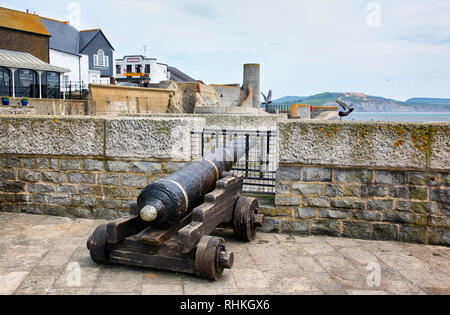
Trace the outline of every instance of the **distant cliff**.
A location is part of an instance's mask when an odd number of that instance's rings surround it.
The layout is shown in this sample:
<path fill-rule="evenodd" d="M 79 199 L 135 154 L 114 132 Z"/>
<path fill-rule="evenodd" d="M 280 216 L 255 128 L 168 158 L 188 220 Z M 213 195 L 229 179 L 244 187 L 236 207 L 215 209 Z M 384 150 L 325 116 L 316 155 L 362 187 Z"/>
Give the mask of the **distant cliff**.
<path fill-rule="evenodd" d="M 328 92 L 306 97 L 296 97 L 292 96 L 286 97 L 273 101 L 273 105 L 288 105 L 298 103 L 308 104 L 314 106 L 338 106 L 335 102 L 336 100 L 340 100 L 350 104 L 355 104 L 355 112 L 425 112 L 446 111 L 450 112 L 450 99 L 424 98 L 412 98 L 405 102 L 376 96 L 371 96 L 360 93 L 347 92 L 341 93 L 333 93 Z"/>

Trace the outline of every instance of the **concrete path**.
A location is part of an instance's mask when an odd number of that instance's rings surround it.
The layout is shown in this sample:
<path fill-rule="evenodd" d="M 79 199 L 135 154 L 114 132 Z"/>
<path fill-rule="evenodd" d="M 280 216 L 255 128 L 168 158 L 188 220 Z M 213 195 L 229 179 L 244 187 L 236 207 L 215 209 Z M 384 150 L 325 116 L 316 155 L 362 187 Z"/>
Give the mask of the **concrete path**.
<path fill-rule="evenodd" d="M 259 233 L 256 241 L 249 244 L 234 241 L 229 231 L 220 231 L 220 235 L 226 238 L 227 249 L 235 252 L 235 264 L 232 270 L 226 270 L 222 279 L 212 282 L 188 275 L 138 268 L 113 265 L 109 266 L 100 266 L 93 263 L 86 248 L 86 241 L 90 234 L 102 221 L 72 219 L 36 215 L 0 213 L 0 294 L 186 294 L 190 295 L 225 294 L 450 294 L 450 248 L 399 243 L 342 239 L 326 237 L 305 237 Z"/>

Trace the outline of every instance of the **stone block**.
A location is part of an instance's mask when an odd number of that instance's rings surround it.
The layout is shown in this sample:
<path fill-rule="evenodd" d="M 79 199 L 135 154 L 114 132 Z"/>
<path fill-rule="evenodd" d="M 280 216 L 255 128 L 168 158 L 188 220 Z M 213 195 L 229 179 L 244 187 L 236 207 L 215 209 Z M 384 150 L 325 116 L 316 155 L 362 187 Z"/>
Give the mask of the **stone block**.
<path fill-rule="evenodd" d="M 106 170 L 112 172 L 128 172 L 129 170 L 129 166 L 127 162 L 119 161 L 107 161 L 106 164 Z"/>
<path fill-rule="evenodd" d="M 94 217 L 92 211 L 88 210 L 90 209 L 80 208 L 75 208 L 71 207 L 69 208 L 68 209 L 68 216 L 72 218 L 78 218 L 89 219 L 93 219 Z"/>
<path fill-rule="evenodd" d="M 36 159 L 32 158 L 21 158 L 21 167 L 27 169 L 36 169 Z"/>
<path fill-rule="evenodd" d="M 25 184 L 24 182 L 14 181 L 2 181 L 4 180 L 0 181 L 0 191 L 3 192 L 21 192 L 25 190 Z"/>
<path fill-rule="evenodd" d="M 397 198 L 408 199 L 423 200 L 427 200 L 428 198 L 428 190 L 426 187 L 410 186 L 391 186 L 393 187 L 389 187 L 389 196 Z"/>
<path fill-rule="evenodd" d="M 377 240 L 398 240 L 399 238 L 399 229 L 397 225 L 393 224 L 378 224 L 378 223 L 372 225 L 372 239 Z"/>
<path fill-rule="evenodd" d="M 432 189 L 431 191 L 430 198 L 433 202 L 434 201 L 441 203 L 450 203 L 450 188 L 441 188 L 439 189 Z"/>
<path fill-rule="evenodd" d="M 58 193 L 72 194 L 76 194 L 77 192 L 77 187 L 74 185 L 58 185 L 57 190 Z"/>
<path fill-rule="evenodd" d="M 375 183 L 380 184 L 405 184 L 406 182 L 406 174 L 405 172 L 391 171 L 375 171 L 376 175 Z"/>
<path fill-rule="evenodd" d="M 329 208 L 330 206 L 330 201 L 328 197 L 304 197 L 302 198 L 303 200 L 302 205 L 305 207 L 310 207 Z"/>
<path fill-rule="evenodd" d="M 277 219 L 267 217 L 266 219 L 265 217 L 265 225 L 257 231 L 269 233 L 274 232 L 276 233 L 280 232 L 280 221 L 276 220 Z"/>
<path fill-rule="evenodd" d="M 8 179 L 9 180 L 16 180 L 16 170 L 12 169 L 0 169 L 0 179 L 4 180 Z M 22 178 L 18 178 L 21 179 L 22 181 Z"/>
<path fill-rule="evenodd" d="M 332 170 L 327 168 L 311 168 L 303 167 L 302 169 L 303 175 L 302 177 L 303 181 L 310 182 L 331 182 L 332 178 Z"/>
<path fill-rule="evenodd" d="M 147 178 L 146 176 L 136 175 L 132 175 L 126 174 L 128 175 L 121 175 L 122 184 L 125 186 L 129 186 L 140 187 L 144 188 L 147 184 Z"/>
<path fill-rule="evenodd" d="M 429 150 L 431 151 L 430 158 L 430 163 L 429 167 L 433 169 L 440 169 L 449 170 L 449 165 L 450 157 L 449 124 L 434 124 L 430 127 L 431 135 L 431 142 Z"/>
<path fill-rule="evenodd" d="M 316 218 L 317 216 L 317 210 L 312 208 L 298 208 L 295 213 L 295 217 L 298 218 L 305 219 L 312 218 Z"/>
<path fill-rule="evenodd" d="M 131 162 L 130 164 L 130 168 L 132 173 L 138 173 L 151 175 L 154 174 L 158 174 L 162 172 L 162 167 L 161 163 L 151 162 Z M 174 169 L 173 165 L 177 163 L 171 163 L 172 167 L 169 169 Z"/>
<path fill-rule="evenodd" d="M 421 226 L 409 225 L 404 224 L 400 226 L 400 241 L 404 242 L 425 243 L 426 241 L 426 227 Z"/>
<path fill-rule="evenodd" d="M 7 154 L 26 154 L 88 156 L 103 155 L 104 139 L 104 119 L 88 117 L 64 117 L 24 116 L 18 117 L 12 116 L 0 117 L 0 153 Z"/>
<path fill-rule="evenodd" d="M 58 160 L 56 159 L 55 159 L 40 158 L 36 159 L 36 165 L 37 169 L 45 169 L 56 170 L 59 168 L 58 164 Z"/>
<path fill-rule="evenodd" d="M 337 208 L 354 209 L 365 209 L 365 200 L 363 199 L 346 197 L 348 198 L 332 198 L 331 201 L 331 207 Z"/>
<path fill-rule="evenodd" d="M 98 184 L 101 185 L 107 185 L 111 186 L 116 185 L 120 185 L 120 176 L 115 174 L 111 174 L 105 173 L 103 174 L 98 174 Z"/>
<path fill-rule="evenodd" d="M 450 229 L 448 228 L 435 228 L 431 227 L 433 228 L 429 228 L 429 243 L 435 245 L 437 245 L 450 246 Z"/>
<path fill-rule="evenodd" d="M 86 171 L 104 171 L 105 169 L 105 161 L 101 160 L 100 160 L 87 159 L 83 160 L 83 169 Z"/>
<path fill-rule="evenodd" d="M 20 167 L 20 159 L 16 157 L 4 156 L 5 157 L 0 157 L 0 167 L 12 168 L 16 168 Z M 1 139 L 4 141 L 10 139 Z M 1 130 L 0 132 L 0 137 L 1 135 Z M 2 152 L 0 151 L 0 153 L 4 153 Z M 1 120 L 0 122 L 1 124 Z"/>
<path fill-rule="evenodd" d="M 48 184 L 28 184 L 28 192 L 37 193 L 49 193 L 54 192 L 56 191 L 56 187 L 52 185 Z"/>
<path fill-rule="evenodd" d="M 69 173 L 68 175 L 68 179 L 69 183 L 82 184 L 96 184 L 96 174 L 92 173 Z"/>
<path fill-rule="evenodd" d="M 437 211 L 436 206 L 427 202 L 421 202 L 401 201 L 397 201 L 396 205 L 395 210 L 402 211 L 412 212 L 426 214 L 432 213 L 436 213 Z"/>
<path fill-rule="evenodd" d="M 425 226 L 427 223 L 427 215 L 421 215 L 408 213 L 400 212 L 387 212 L 383 213 L 383 221 L 388 222 L 404 224 L 412 224 Z"/>
<path fill-rule="evenodd" d="M 284 233 L 307 235 L 308 231 L 309 225 L 307 221 L 282 220 L 284 221 L 281 221 L 281 231 Z"/>
<path fill-rule="evenodd" d="M 337 171 L 336 169 L 336 182 L 351 183 L 371 183 L 373 179 L 373 172 L 370 170 L 342 170 L 338 169 Z"/>
<path fill-rule="evenodd" d="M 283 163 L 346 166 L 390 167 L 417 168 L 426 168 L 430 128 L 434 128 L 432 145 L 431 168 L 444 169 L 448 166 L 450 152 L 448 138 L 449 129 L 448 125 L 438 127 L 434 124 L 385 122 L 366 122 L 350 121 L 340 122 L 305 120 L 296 120 L 279 123 L 280 153 L 280 162 Z"/>
<path fill-rule="evenodd" d="M 79 194 L 92 195 L 101 195 L 101 187 L 97 185 L 79 185 L 78 188 L 78 192 Z"/>
<path fill-rule="evenodd" d="M 299 194 L 304 195 L 320 195 L 323 193 L 324 187 L 322 184 L 314 184 L 298 182 L 294 182 L 292 185 L 292 191 Z"/>
<path fill-rule="evenodd" d="M 67 216 L 67 210 L 65 207 L 61 206 L 44 204 L 43 207 L 43 211 L 44 215 L 59 216 Z"/>
<path fill-rule="evenodd" d="M 349 238 L 366 239 L 370 239 L 371 233 L 371 228 L 370 223 L 366 222 L 358 221 L 344 221 L 343 224 L 343 231 L 342 236 L 345 237 Z"/>
<path fill-rule="evenodd" d="M 355 220 L 364 221 L 380 221 L 382 220 L 382 216 L 381 213 L 372 211 L 360 210 L 354 210 L 356 211 L 352 211 L 350 217 Z"/>
<path fill-rule="evenodd" d="M 364 197 L 385 197 L 387 194 L 387 186 L 383 185 L 373 185 L 370 184 L 366 185 L 362 185 L 361 188 L 361 196 Z"/>
<path fill-rule="evenodd" d="M 60 170 L 81 170 L 81 160 L 71 160 L 61 159 L 59 162 L 59 166 Z"/>
<path fill-rule="evenodd" d="M 27 170 L 19 170 L 18 173 L 18 179 L 21 180 L 31 182 L 38 182 L 40 179 L 40 172 L 33 171 Z"/>
<path fill-rule="evenodd" d="M 280 166 L 277 171 L 276 177 L 276 181 L 299 181 L 301 180 L 300 175 L 300 167 L 296 167 Z"/>
<path fill-rule="evenodd" d="M 341 232 L 340 231 L 340 224 L 338 221 L 334 220 L 312 220 L 311 225 L 311 234 L 314 235 L 324 235 L 336 237 L 340 236 Z"/>
<path fill-rule="evenodd" d="M 379 210 L 381 211 L 392 210 L 394 206 L 394 204 L 393 200 L 386 200 L 375 199 L 371 200 L 368 200 L 367 202 L 367 206 L 368 210 Z"/>
<path fill-rule="evenodd" d="M 323 209 L 319 210 L 319 216 L 320 218 L 335 219 L 345 219 L 347 216 L 348 212 L 343 210 L 336 210 Z"/>
<path fill-rule="evenodd" d="M 275 200 L 275 205 L 280 206 L 299 206 L 300 204 L 300 197 L 298 196 L 288 196 L 276 195 Z"/>
<path fill-rule="evenodd" d="M 344 195 L 343 192 L 343 186 L 338 184 L 328 184 L 326 187 L 325 191 L 325 195 L 329 197 L 341 197 Z"/>
<path fill-rule="evenodd" d="M 20 207 L 20 211 L 24 213 L 35 214 L 42 214 L 42 207 L 40 204 L 36 204 L 31 203 L 27 204 L 21 204 Z"/>
<path fill-rule="evenodd" d="M 355 197 L 359 197 L 360 195 L 360 186 L 356 184 L 348 184 L 344 185 L 344 196 Z"/>
<path fill-rule="evenodd" d="M 422 186 L 437 185 L 438 185 L 439 179 L 439 173 L 418 172 L 408 172 L 408 183 L 412 185 Z"/>
<path fill-rule="evenodd" d="M 67 177 L 65 173 L 57 172 L 42 172 L 42 180 L 43 182 L 58 183 L 62 183 L 66 181 L 67 179 Z"/>
<path fill-rule="evenodd" d="M 205 125 L 205 120 L 201 118 L 153 118 L 122 118 L 106 119 L 106 149 L 105 156 L 110 157 L 149 158 L 162 159 L 170 159 L 180 161 L 189 161 L 191 158 L 191 131 L 200 128 Z"/>

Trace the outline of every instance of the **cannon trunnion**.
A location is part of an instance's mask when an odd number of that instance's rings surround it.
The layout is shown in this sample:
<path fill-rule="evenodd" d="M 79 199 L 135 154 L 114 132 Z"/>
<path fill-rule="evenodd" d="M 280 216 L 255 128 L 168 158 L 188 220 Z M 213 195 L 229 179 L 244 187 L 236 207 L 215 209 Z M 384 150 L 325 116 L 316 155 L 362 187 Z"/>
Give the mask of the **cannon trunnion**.
<path fill-rule="evenodd" d="M 217 159 L 212 159 L 202 166 L 202 161 L 192 163 L 180 171 L 147 186 L 138 198 L 138 203 L 131 206 L 130 216 L 112 221 L 97 228 L 86 243 L 94 262 L 101 264 L 113 263 L 146 267 L 194 274 L 212 280 L 219 279 L 225 268 L 233 268 L 234 254 L 226 250 L 224 238 L 207 235 L 220 225 L 232 227 L 235 238 L 244 241 L 252 241 L 255 237 L 256 229 L 264 224 L 264 216 L 258 213 L 258 201 L 254 198 L 241 196 L 244 175 L 237 175 L 227 172 L 232 166 L 233 162 L 217 162 Z M 180 184 L 182 178 L 187 179 Z M 149 209 L 148 213 L 142 213 Z"/>

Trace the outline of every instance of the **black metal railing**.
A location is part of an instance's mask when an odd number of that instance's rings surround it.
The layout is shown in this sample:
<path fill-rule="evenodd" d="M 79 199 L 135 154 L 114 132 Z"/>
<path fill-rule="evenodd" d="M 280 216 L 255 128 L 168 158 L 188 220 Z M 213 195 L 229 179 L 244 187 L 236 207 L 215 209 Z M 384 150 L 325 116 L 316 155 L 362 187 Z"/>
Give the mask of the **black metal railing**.
<path fill-rule="evenodd" d="M 243 192 L 261 194 L 275 194 L 275 182 L 276 172 L 278 165 L 276 149 L 276 132 L 272 131 L 248 131 L 226 130 L 215 130 L 207 129 L 203 131 L 191 132 L 192 141 L 192 159 L 197 159 L 203 157 L 203 155 L 237 140 L 244 142 L 246 147 L 245 154 L 235 165 L 232 170 L 236 173 L 240 174 L 244 174 L 244 179 Z"/>

